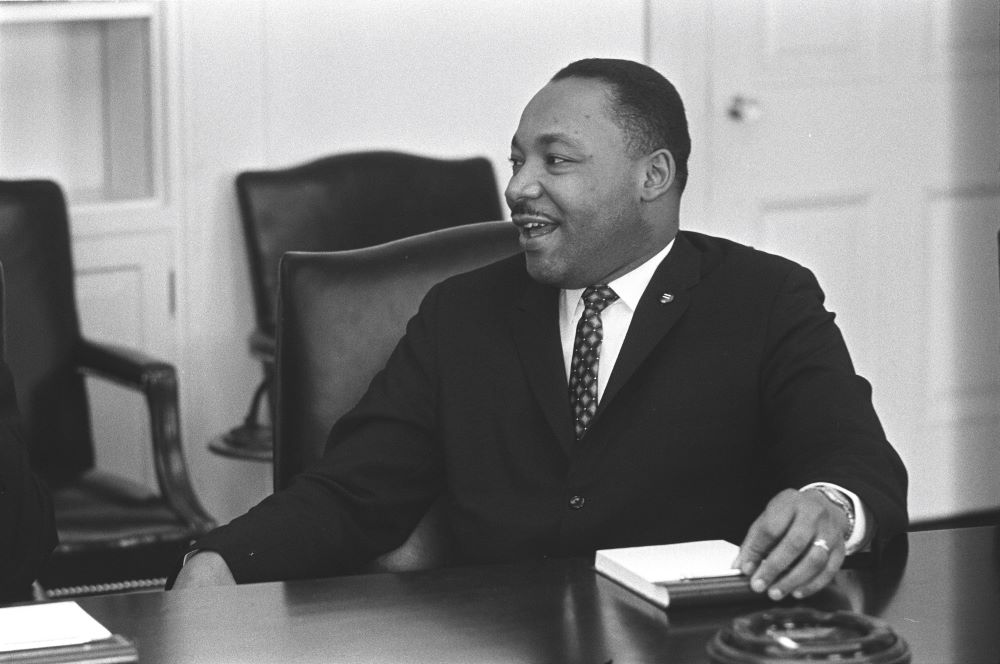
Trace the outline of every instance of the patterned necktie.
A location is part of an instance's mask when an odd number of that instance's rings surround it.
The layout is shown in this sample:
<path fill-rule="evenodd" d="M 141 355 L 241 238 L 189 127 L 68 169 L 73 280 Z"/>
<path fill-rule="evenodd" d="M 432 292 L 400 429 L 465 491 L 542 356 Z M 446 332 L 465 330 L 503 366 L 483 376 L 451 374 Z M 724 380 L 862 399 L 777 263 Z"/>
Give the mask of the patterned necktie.
<path fill-rule="evenodd" d="M 586 288 L 582 296 L 586 308 L 577 326 L 569 379 L 569 396 L 573 412 L 576 436 L 579 441 L 585 434 L 596 412 L 598 401 L 598 369 L 603 333 L 602 323 L 600 313 L 619 297 L 608 285 L 598 285 Z"/>

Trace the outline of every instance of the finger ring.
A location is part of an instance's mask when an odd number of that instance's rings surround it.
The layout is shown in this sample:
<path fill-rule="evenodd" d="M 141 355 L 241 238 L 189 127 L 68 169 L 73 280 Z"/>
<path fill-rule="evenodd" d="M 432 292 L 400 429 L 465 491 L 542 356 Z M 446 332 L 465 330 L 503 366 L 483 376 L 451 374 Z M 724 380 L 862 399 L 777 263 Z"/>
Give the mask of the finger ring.
<path fill-rule="evenodd" d="M 822 538 L 819 538 L 813 541 L 812 546 L 815 546 L 821 548 L 828 553 L 830 553 L 830 548 L 826 540 Z"/>

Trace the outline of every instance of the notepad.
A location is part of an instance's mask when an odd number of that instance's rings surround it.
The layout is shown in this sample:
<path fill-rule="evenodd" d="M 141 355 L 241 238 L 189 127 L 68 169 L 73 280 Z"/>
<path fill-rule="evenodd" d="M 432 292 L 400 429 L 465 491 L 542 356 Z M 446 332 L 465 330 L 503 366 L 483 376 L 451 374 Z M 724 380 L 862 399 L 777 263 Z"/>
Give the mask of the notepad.
<path fill-rule="evenodd" d="M 690 604 L 742 599 L 756 596 L 749 588 L 749 579 L 738 570 L 730 567 L 739 553 L 739 547 L 723 540 L 705 541 L 600 550 L 596 553 L 594 566 L 597 571 L 661 607 L 665 608 L 673 604 Z"/>
<path fill-rule="evenodd" d="M 79 644 L 111 638 L 112 634 L 75 602 L 57 602 L 0 608 L 0 652 Z"/>

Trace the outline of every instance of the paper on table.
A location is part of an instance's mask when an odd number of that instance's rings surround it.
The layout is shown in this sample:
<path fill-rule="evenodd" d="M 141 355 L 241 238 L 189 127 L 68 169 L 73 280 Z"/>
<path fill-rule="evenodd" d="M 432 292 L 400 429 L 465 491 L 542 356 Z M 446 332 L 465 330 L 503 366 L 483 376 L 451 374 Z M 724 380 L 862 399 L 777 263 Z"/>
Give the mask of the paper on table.
<path fill-rule="evenodd" d="M 690 579 L 740 575 L 740 571 L 730 568 L 739 551 L 739 547 L 723 540 L 709 540 L 711 541 L 689 542 L 666 545 L 622 548 L 597 552 L 651 583 L 660 583 Z"/>
<path fill-rule="evenodd" d="M 59 602 L 0 608 L 0 652 L 79 644 L 110 638 L 112 634 L 74 602 Z"/>

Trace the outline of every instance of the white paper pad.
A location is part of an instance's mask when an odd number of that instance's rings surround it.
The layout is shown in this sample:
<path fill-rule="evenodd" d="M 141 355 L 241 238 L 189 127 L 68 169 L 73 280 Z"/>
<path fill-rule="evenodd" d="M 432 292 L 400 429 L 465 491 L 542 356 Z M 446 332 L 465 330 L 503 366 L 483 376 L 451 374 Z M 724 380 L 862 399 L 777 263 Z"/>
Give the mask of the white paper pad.
<path fill-rule="evenodd" d="M 110 638 L 112 634 L 74 602 L 59 602 L 0 608 L 0 652 L 79 644 Z"/>
<path fill-rule="evenodd" d="M 651 583 L 660 583 L 679 580 L 740 575 L 740 570 L 730 568 L 739 551 L 739 546 L 721 540 L 704 541 L 606 550 L 597 552 Z"/>

